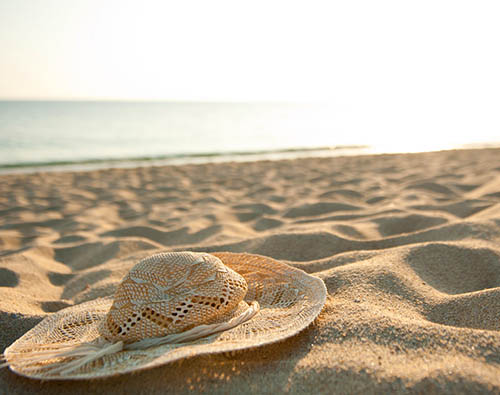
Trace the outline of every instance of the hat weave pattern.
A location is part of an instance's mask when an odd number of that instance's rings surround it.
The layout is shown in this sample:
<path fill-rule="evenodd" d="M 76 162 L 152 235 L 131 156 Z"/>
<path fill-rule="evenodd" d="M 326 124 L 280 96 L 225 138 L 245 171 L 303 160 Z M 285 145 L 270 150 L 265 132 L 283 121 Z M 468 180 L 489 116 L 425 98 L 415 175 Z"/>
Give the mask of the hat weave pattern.
<path fill-rule="evenodd" d="M 5 357 L 12 371 L 25 376 L 42 379 L 84 379 L 110 376 L 150 368 L 197 355 L 234 351 L 261 346 L 283 340 L 296 334 L 310 324 L 320 312 L 326 300 L 326 289 L 322 280 L 283 263 L 259 255 L 231 253 L 196 254 L 191 263 L 195 266 L 183 280 L 165 282 L 163 274 L 156 283 L 164 285 L 154 286 L 151 272 L 145 274 L 140 265 L 136 265 L 122 282 L 126 287 L 119 287 L 114 299 L 104 298 L 67 308 L 47 317 L 5 350 Z M 127 323 L 125 347 L 115 352 L 107 352 L 66 374 L 46 368 L 52 364 L 59 362 L 58 358 L 49 360 L 43 358 L 44 353 L 51 354 L 54 349 L 70 349 L 84 342 L 99 351 L 99 343 L 123 339 L 124 323 Z M 135 348 L 135 340 L 158 336 L 179 331 L 193 331 L 211 324 L 232 322 L 253 309 L 257 301 L 261 311 L 252 313 L 229 329 L 192 340 Z M 119 296 L 120 289 L 129 294 L 136 286 L 150 288 L 142 293 L 144 304 L 135 297 L 123 298 Z M 39 359 L 33 359 L 31 364 L 16 364 L 19 355 L 24 353 L 39 354 Z M 167 298 L 169 308 L 153 308 L 156 297 L 161 294 Z M 208 261 L 215 262 L 215 271 L 204 266 Z M 132 326 L 132 317 L 142 319 Z M 154 315 L 147 310 L 146 301 Z M 198 262 L 201 255 L 203 262 Z"/>
<path fill-rule="evenodd" d="M 247 283 L 243 277 L 223 264 L 218 258 L 212 255 L 187 252 L 183 253 L 165 253 L 157 254 L 143 260 L 133 267 L 123 280 L 115 293 L 113 304 L 101 328 L 104 337 L 110 341 L 124 341 L 130 344 L 147 338 L 160 337 L 185 331 L 201 324 L 209 324 L 226 320 L 233 315 L 233 311 L 243 299 L 247 291 Z"/>

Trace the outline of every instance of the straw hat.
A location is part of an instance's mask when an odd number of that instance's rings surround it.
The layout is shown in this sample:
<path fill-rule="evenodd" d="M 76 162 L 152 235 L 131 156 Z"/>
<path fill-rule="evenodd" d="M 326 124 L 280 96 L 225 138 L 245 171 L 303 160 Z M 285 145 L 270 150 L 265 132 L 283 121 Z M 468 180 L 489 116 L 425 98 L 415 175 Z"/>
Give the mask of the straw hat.
<path fill-rule="evenodd" d="M 310 324 L 320 312 L 326 300 L 326 289 L 323 281 L 300 270 L 266 257 L 248 254 L 220 253 L 169 252 L 157 254 L 142 260 L 132 268 L 119 285 L 113 298 L 104 298 L 67 308 L 47 317 L 4 351 L 5 364 L 13 371 L 24 376 L 41 379 L 84 379 L 110 376 L 150 368 L 195 355 L 241 350 L 276 342 L 294 335 Z"/>

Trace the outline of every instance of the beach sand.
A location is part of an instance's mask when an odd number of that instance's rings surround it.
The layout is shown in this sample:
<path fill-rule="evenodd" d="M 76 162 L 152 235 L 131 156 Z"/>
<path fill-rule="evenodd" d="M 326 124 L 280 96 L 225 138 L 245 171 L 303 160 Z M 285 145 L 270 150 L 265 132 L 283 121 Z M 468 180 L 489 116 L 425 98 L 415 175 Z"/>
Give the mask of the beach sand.
<path fill-rule="evenodd" d="M 236 353 L 197 357 L 150 370 L 109 379 L 69 382 L 42 382 L 17 376 L 6 368 L 0 369 L 0 393 L 151 393 L 205 391 L 212 393 L 454 393 L 500 393 L 500 150 L 486 149 L 425 153 L 233 163 L 0 176 L 0 339 L 1 351 L 47 315 L 71 305 L 112 294 L 118 282 L 137 260 L 159 251 L 178 250 L 247 252 L 273 257 L 324 279 L 329 294 L 322 313 L 305 331 L 277 344 Z"/>

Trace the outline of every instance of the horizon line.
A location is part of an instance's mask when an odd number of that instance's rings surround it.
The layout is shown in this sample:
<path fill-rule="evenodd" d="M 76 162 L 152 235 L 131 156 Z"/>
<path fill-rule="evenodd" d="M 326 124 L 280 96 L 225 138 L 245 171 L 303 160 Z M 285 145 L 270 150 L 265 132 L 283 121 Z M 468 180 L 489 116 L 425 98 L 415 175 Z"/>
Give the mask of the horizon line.
<path fill-rule="evenodd" d="M 140 102 L 149 103 L 177 103 L 181 102 L 188 103 L 229 103 L 242 104 L 247 103 L 290 104 L 329 104 L 329 102 L 322 100 L 316 100 L 266 99 L 208 99 L 204 98 L 194 99 L 183 98 L 175 99 L 138 98 L 64 98 L 60 97 L 56 98 L 43 98 L 33 97 L 35 98 L 3 97 L 0 96 L 0 102 L 113 102 L 136 103 Z"/>

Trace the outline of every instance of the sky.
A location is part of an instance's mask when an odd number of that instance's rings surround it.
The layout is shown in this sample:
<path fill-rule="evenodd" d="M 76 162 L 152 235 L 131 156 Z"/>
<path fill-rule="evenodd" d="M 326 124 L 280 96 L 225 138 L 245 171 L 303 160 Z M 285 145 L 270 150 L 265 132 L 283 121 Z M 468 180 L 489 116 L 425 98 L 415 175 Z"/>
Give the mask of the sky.
<path fill-rule="evenodd" d="M 454 134 L 472 134 L 476 140 L 500 140 L 500 1 L 427 0 L 333 1 L 258 1 L 211 1 L 45 0 L 0 0 L 0 99 L 248 101 L 319 101 L 331 104 L 346 130 L 372 127 L 375 132 L 405 133 L 409 138 L 425 131 L 435 138 L 452 139 Z"/>

